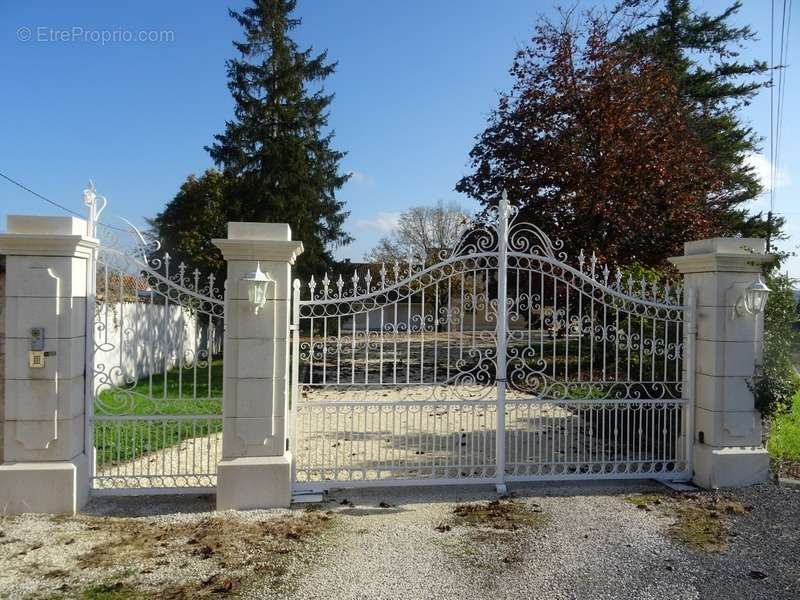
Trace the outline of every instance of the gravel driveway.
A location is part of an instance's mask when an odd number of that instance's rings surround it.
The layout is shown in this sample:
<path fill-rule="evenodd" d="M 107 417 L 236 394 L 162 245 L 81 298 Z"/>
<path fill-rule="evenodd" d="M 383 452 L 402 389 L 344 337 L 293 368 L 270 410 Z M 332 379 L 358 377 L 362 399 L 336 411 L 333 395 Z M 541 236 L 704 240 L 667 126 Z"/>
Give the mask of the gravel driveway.
<path fill-rule="evenodd" d="M 493 489 L 479 487 L 338 491 L 312 513 L 302 506 L 289 511 L 213 512 L 212 498 L 106 498 L 93 500 L 84 515 L 71 519 L 28 516 L 2 519 L 0 598 L 82 598 L 81 589 L 89 580 L 75 580 L 76 567 L 87 563 L 93 536 L 109 538 L 103 519 L 111 519 L 111 525 L 136 530 L 139 537 L 172 528 L 176 539 L 168 552 L 152 558 L 161 569 L 146 568 L 147 554 L 139 553 L 136 560 L 123 553 L 116 564 L 124 588 L 144 591 L 124 598 L 238 597 L 297 600 L 506 598 L 589 599 L 795 599 L 800 597 L 800 493 L 768 484 L 717 496 L 706 493 L 677 496 L 657 484 L 627 483 L 545 484 L 513 487 L 514 497 L 497 504 Z M 208 535 L 219 527 L 272 539 L 260 551 L 253 541 L 231 549 L 223 562 L 198 550 L 197 539 L 185 541 L 180 536 Z M 724 533 L 716 552 L 693 549 L 675 530 L 682 519 L 690 523 L 689 534 Z M 491 507 L 517 507 L 506 522 L 471 520 L 470 507 Z M 169 595 L 156 585 L 160 570 L 172 573 Z M 283 561 L 279 568 L 264 569 L 271 556 Z M 249 564 L 262 560 L 261 569 L 244 574 Z M 77 540 L 71 545 L 56 547 L 61 537 Z M 28 538 L 51 542 L 22 547 Z M 331 522 L 308 521 L 314 513 Z M 323 533 L 311 532 L 322 522 Z M 219 585 L 233 576 L 233 585 Z M 192 525 L 212 521 L 212 527 Z M 177 575 L 187 580 L 175 585 Z"/>
<path fill-rule="evenodd" d="M 451 520 L 455 504 L 495 497 L 491 490 L 471 488 L 340 492 L 333 496 L 343 533 L 336 546 L 323 555 L 323 561 L 301 580 L 291 599 L 424 599 L 483 598 L 612 599 L 796 599 L 800 597 L 800 494 L 769 484 L 739 491 L 732 495 L 751 509 L 731 521 L 730 547 L 725 552 L 712 554 L 690 550 L 666 535 L 675 518 L 656 510 L 644 510 L 627 500 L 633 494 L 666 488 L 636 484 L 579 484 L 514 486 L 517 498 L 528 506 L 538 505 L 546 519 L 542 528 L 505 532 L 486 538 L 463 526 L 439 532 L 436 527 Z M 379 508 L 381 502 L 392 503 L 390 508 Z M 347 499 L 354 507 L 338 504 Z M 251 597 L 269 597 L 255 592 Z"/>
<path fill-rule="evenodd" d="M 526 504 L 537 503 L 548 520 L 540 529 L 499 533 L 496 539 L 472 536 L 472 531 L 436 530 L 437 525 L 448 522 L 455 504 L 490 498 L 492 493 L 465 489 L 388 495 L 380 492 L 346 495 L 357 507 L 342 511 L 353 530 L 347 545 L 340 544 L 323 567 L 302 581 L 294 598 L 320 599 L 395 598 L 422 599 L 455 598 L 558 598 L 692 598 L 683 577 L 666 570 L 667 561 L 680 554 L 664 543 L 660 519 L 628 505 L 612 494 L 621 488 L 590 486 L 577 496 L 574 488 L 550 488 L 545 496 L 541 489 L 517 494 Z M 368 508 L 387 498 L 397 507 L 375 511 Z M 623 486 L 628 494 L 642 489 L 638 486 Z"/>

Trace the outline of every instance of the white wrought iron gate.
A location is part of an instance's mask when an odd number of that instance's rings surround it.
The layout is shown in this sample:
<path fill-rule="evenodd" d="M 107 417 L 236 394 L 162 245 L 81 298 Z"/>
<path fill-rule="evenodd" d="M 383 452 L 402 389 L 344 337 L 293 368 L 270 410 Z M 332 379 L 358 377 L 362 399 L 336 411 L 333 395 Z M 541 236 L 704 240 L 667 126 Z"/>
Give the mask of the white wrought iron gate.
<path fill-rule="evenodd" d="M 90 299 L 87 315 L 90 331 L 87 340 L 87 383 L 90 401 L 87 407 L 87 453 L 93 457 L 92 493 L 147 493 L 214 490 L 217 464 L 221 457 L 222 413 L 222 326 L 225 305 L 213 275 L 206 277 L 182 264 L 174 265 L 168 253 L 158 257 L 160 242 L 148 239 L 131 225 L 131 231 L 104 229 L 95 231 L 102 243 L 89 272 Z M 84 192 L 93 228 L 106 201 L 90 189 Z"/>
<path fill-rule="evenodd" d="M 293 450 L 296 490 L 354 486 L 483 482 L 500 484 L 517 480 L 601 478 L 654 478 L 674 480 L 690 479 L 692 400 L 691 363 L 694 354 L 693 299 L 681 289 L 624 276 L 582 255 L 571 266 L 561 248 L 534 225 L 516 221 L 517 210 L 504 199 L 486 222 L 468 228 L 457 247 L 429 261 L 375 266 L 348 279 L 312 278 L 305 287 L 294 283 L 292 380 Z"/>

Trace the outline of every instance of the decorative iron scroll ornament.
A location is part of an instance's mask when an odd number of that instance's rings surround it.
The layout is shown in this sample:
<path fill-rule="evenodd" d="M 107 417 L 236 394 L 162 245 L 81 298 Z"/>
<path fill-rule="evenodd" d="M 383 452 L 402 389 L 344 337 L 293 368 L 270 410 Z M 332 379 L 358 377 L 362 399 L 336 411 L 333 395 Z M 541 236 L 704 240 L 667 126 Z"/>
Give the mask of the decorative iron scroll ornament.
<path fill-rule="evenodd" d="M 107 204 L 107 199 L 103 196 L 97 194 L 95 186 L 91 179 L 83 192 L 83 197 L 84 205 L 89 209 L 88 218 L 88 228 L 87 235 L 90 237 L 97 237 L 97 225 L 101 215 Z"/>
<path fill-rule="evenodd" d="M 327 273 L 318 281 L 313 275 L 306 285 L 309 297 L 301 300 L 301 305 L 310 305 L 320 300 L 333 303 L 337 300 L 364 301 L 364 305 L 356 305 L 356 309 L 367 310 L 374 308 L 373 297 L 392 292 L 413 283 L 425 286 L 450 277 L 455 271 L 475 268 L 466 263 L 499 255 L 498 225 L 501 218 L 508 218 L 508 234 L 505 243 L 509 256 L 530 261 L 529 268 L 559 269 L 573 278 L 583 279 L 589 284 L 635 302 L 646 301 L 655 308 L 670 305 L 681 309 L 682 289 L 667 282 L 663 284 L 642 279 L 635 282 L 630 274 L 624 281 L 622 271 L 618 268 L 612 273 L 607 265 L 600 265 L 594 252 L 588 259 L 582 251 L 578 254 L 576 267 L 569 265 L 563 242 L 559 239 L 554 241 L 536 225 L 518 220 L 519 208 L 508 203 L 507 195 L 504 191 L 500 204 L 487 209 L 480 220 L 474 220 L 466 225 L 459 240 L 452 249 L 444 249 L 436 253 L 437 262 L 422 261 L 410 256 L 406 261 L 376 265 L 377 271 L 354 272 L 348 283 L 340 273 L 334 281 Z"/>
<path fill-rule="evenodd" d="M 140 392 L 141 372 L 149 374 L 189 368 L 209 371 L 211 350 L 208 346 L 219 334 L 215 332 L 224 316 L 224 304 L 213 273 L 204 279 L 197 268 L 190 272 L 183 262 L 174 271 L 170 255 L 166 253 L 160 258 L 153 253 L 161 247 L 157 240 L 149 240 L 137 229 L 129 224 L 131 231 L 127 246 L 101 246 L 97 260 L 95 328 L 95 384 L 98 389 L 113 389 L 113 394 L 99 394 L 96 404 L 101 412 L 123 414 L 137 404 L 145 402 L 156 415 L 161 409 L 160 398 L 150 398 Z M 104 399 L 113 398 L 114 406 L 103 407 Z M 113 364 L 109 364 L 106 357 L 111 357 Z M 200 336 L 199 340 L 186 336 Z"/>

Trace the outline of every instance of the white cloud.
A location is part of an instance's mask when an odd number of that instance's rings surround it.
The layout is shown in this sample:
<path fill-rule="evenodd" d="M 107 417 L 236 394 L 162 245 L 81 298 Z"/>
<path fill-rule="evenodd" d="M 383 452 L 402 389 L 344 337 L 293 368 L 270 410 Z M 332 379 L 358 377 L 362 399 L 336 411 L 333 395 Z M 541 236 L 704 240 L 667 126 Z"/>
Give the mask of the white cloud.
<path fill-rule="evenodd" d="M 772 171 L 772 167 L 769 159 L 762 154 L 756 153 L 751 153 L 745 159 L 745 163 L 753 168 L 754 173 L 762 185 L 764 191 L 760 196 L 747 203 L 746 206 L 751 212 L 767 212 L 770 208 L 770 191 Z M 775 174 L 775 190 L 791 185 L 791 179 L 787 171 L 779 168 Z"/>
<path fill-rule="evenodd" d="M 756 153 L 751 153 L 745 159 L 745 163 L 753 168 L 755 173 L 762 185 L 765 191 L 769 191 L 771 188 L 772 165 L 767 157 L 762 154 Z M 782 169 L 778 169 L 775 174 L 775 189 L 785 187 L 791 184 L 791 179 L 788 172 Z"/>
<path fill-rule="evenodd" d="M 374 180 L 370 177 L 364 173 L 356 170 L 354 170 L 349 173 L 350 177 L 349 181 L 357 185 L 366 185 L 370 186 L 374 184 Z"/>
<path fill-rule="evenodd" d="M 361 229 L 376 231 L 383 235 L 390 233 L 397 227 L 401 213 L 399 212 L 378 212 L 374 217 L 363 219 L 359 219 L 355 220 L 355 225 Z"/>

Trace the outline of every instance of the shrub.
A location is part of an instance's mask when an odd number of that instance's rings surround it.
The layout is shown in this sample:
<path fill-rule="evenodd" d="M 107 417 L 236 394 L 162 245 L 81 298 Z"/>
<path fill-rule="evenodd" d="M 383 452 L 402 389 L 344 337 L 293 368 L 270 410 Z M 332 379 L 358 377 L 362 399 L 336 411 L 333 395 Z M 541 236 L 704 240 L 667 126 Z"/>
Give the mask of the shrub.
<path fill-rule="evenodd" d="M 787 276 L 771 271 L 766 274 L 765 279 L 771 291 L 765 310 L 764 319 L 764 329 L 763 360 L 751 382 L 751 388 L 755 397 L 755 405 L 761 412 L 763 418 L 768 419 L 791 410 L 793 398 L 800 388 L 800 377 L 794 367 L 791 354 L 798 343 L 798 335 L 793 326 L 797 318 L 797 305 L 793 290 L 793 281 Z"/>

